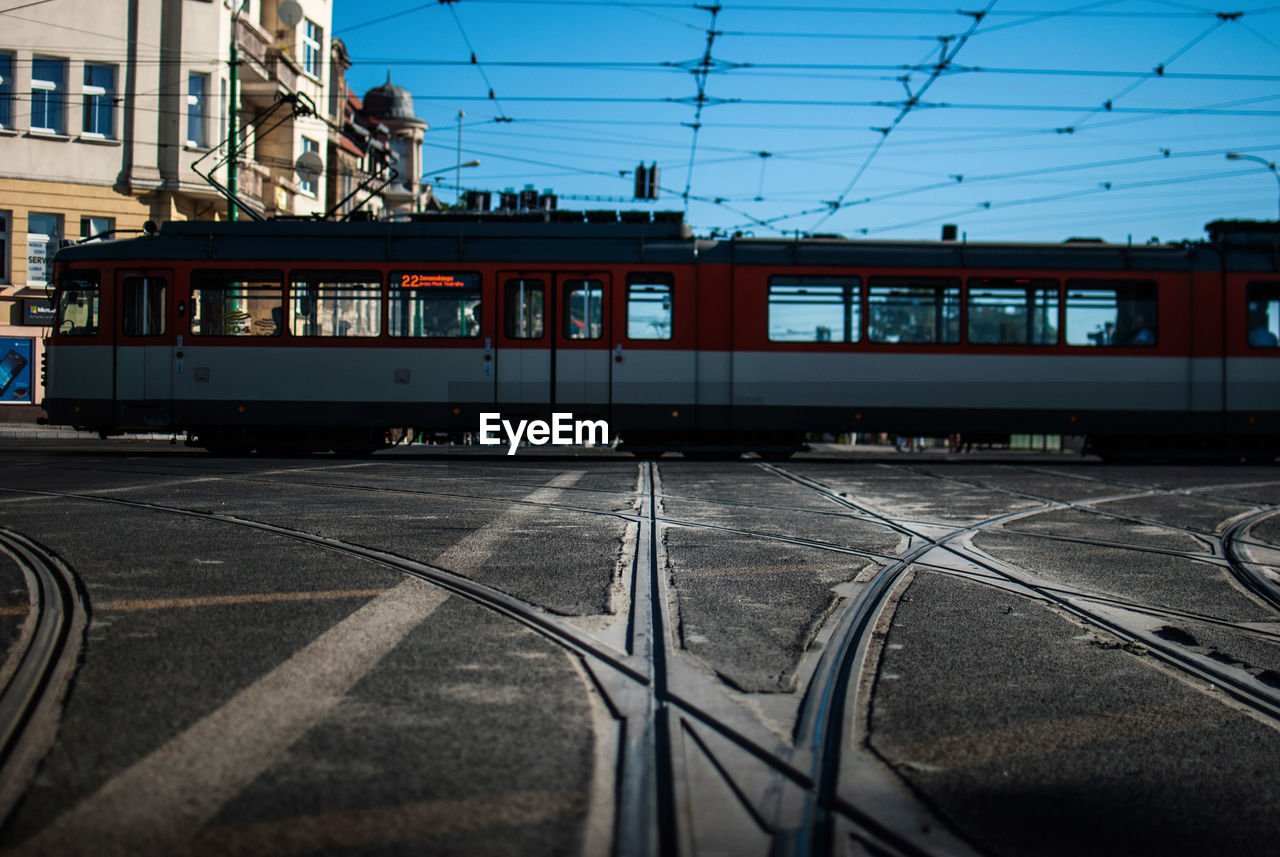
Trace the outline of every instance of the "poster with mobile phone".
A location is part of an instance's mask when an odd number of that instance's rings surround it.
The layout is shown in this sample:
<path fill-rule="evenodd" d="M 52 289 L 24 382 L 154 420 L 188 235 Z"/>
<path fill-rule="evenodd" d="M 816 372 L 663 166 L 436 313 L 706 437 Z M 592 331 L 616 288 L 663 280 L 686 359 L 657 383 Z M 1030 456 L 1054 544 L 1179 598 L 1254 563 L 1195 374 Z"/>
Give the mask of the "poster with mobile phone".
<path fill-rule="evenodd" d="M 32 361 L 34 340 L 28 338 L 14 339 L 0 338 L 0 403 L 22 403 L 29 404 L 33 402 Z"/>

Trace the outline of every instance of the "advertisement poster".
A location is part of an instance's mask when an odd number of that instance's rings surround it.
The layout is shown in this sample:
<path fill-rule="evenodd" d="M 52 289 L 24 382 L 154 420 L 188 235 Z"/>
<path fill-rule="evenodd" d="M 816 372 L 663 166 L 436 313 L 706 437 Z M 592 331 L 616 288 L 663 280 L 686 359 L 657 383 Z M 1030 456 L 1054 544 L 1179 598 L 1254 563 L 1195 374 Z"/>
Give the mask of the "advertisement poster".
<path fill-rule="evenodd" d="M 25 338 L 0 338 L 0 403 L 20 403 L 29 404 L 33 402 L 33 339 Z"/>
<path fill-rule="evenodd" d="M 45 285 L 51 277 L 52 262 L 51 243 L 50 239 L 46 236 L 32 234 L 28 236 L 28 251 L 27 286 L 34 286 Z"/>

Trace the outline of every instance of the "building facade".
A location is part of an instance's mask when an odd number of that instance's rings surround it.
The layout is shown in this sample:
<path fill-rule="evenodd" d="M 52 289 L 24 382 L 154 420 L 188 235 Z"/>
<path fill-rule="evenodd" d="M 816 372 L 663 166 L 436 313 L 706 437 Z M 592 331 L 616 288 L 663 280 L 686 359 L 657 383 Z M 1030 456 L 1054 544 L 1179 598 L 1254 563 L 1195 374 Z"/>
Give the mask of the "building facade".
<path fill-rule="evenodd" d="M 326 211 L 329 125 L 324 114 L 328 101 L 331 0 L 61 0 L 0 13 L 0 385 L 0 421 L 33 421 L 39 413 L 42 338 L 48 331 L 51 257 L 62 241 L 139 232 L 147 220 L 218 219 L 228 216 L 226 199 L 199 174 L 206 172 L 225 186 L 232 178 L 226 166 L 209 170 L 225 156 L 234 112 L 244 143 L 234 178 L 246 206 L 262 216 L 309 215 Z M 314 151 L 319 169 L 299 169 L 299 157 Z"/>

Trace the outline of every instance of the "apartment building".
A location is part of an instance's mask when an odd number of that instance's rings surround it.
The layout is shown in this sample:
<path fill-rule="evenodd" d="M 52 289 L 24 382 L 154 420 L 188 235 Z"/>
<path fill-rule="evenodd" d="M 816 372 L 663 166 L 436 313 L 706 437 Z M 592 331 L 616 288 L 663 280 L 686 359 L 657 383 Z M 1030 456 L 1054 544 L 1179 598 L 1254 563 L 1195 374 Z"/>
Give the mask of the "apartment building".
<path fill-rule="evenodd" d="M 304 215 L 326 211 L 329 125 L 325 120 L 332 0 L 53 0 L 0 12 L 0 388 L 0 421 L 33 421 L 39 413 L 41 340 L 53 318 L 47 308 L 52 254 L 62 241 L 141 231 L 145 221 L 226 218 L 227 201 L 200 175 L 221 160 L 231 128 L 232 36 L 235 40 L 237 111 L 245 149 L 237 160 L 235 180 L 245 204 L 260 215 Z M 313 151 L 322 163 L 319 170 L 298 170 L 299 157 Z M 314 107 L 315 114 L 296 113 L 281 98 Z M 225 165 L 211 174 L 225 185 L 231 178 Z"/>

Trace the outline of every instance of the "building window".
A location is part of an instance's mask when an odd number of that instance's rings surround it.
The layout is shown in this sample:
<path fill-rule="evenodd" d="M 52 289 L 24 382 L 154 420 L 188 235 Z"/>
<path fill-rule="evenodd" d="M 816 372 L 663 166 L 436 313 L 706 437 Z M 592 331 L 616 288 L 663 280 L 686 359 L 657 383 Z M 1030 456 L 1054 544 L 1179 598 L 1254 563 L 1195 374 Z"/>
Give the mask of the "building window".
<path fill-rule="evenodd" d="M 188 88 L 187 103 L 188 107 L 187 136 L 188 145 L 203 148 L 208 146 L 207 128 L 208 110 L 208 75 L 201 73 L 190 73 L 188 80 Z"/>
<path fill-rule="evenodd" d="M 85 63 L 83 94 L 84 101 L 82 134 L 110 138 L 114 136 L 114 126 L 113 121 L 115 86 L 115 66 Z"/>
<path fill-rule="evenodd" d="M 856 277 L 779 276 L 770 278 L 768 301 L 768 339 L 777 342 L 859 342 L 861 330 L 861 281 Z"/>
<path fill-rule="evenodd" d="M 11 211 L 0 211 L 0 283 L 5 284 L 10 283 L 9 250 L 11 235 Z"/>
<path fill-rule="evenodd" d="M 0 128 L 11 128 L 13 120 L 12 102 L 14 57 L 12 53 L 0 52 Z"/>
<path fill-rule="evenodd" d="M 85 240 L 106 234 L 109 238 L 114 229 L 115 223 L 114 218 L 90 216 L 83 216 L 80 222 L 80 240 Z"/>
<path fill-rule="evenodd" d="M 62 215 L 39 213 L 28 214 L 27 265 L 27 286 L 44 286 L 49 283 L 52 270 L 52 258 L 57 249 L 62 233 Z"/>
<path fill-rule="evenodd" d="M 36 57 L 32 59 L 31 130 L 60 134 L 65 133 L 65 97 L 66 91 L 65 60 L 52 58 Z"/>
<path fill-rule="evenodd" d="M 321 73 L 321 61 L 323 42 L 323 28 L 309 19 L 305 19 L 305 32 L 303 40 L 303 67 L 305 72 L 314 76 L 319 77 Z"/>
<path fill-rule="evenodd" d="M 298 172 L 300 187 L 304 193 L 315 196 L 317 192 L 319 174 L 314 172 L 300 169 Z M 304 136 L 301 140 L 303 153 L 314 153 L 319 154 L 319 142 Z"/>
<path fill-rule="evenodd" d="M 412 182 L 413 182 L 410 140 L 403 137 L 393 137 L 388 141 L 391 152 L 395 155 L 394 167 L 400 180 L 399 184 L 407 190 L 412 190 Z"/>

